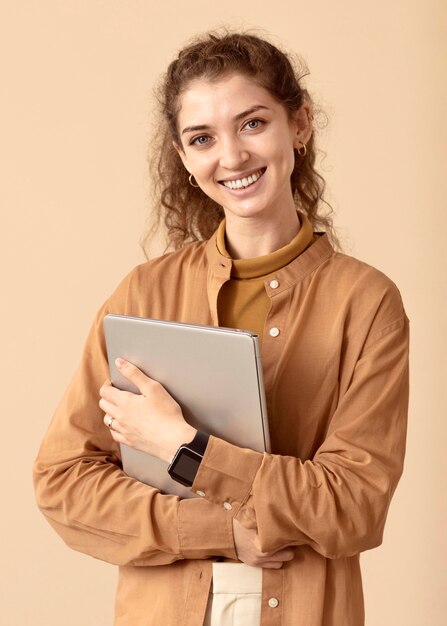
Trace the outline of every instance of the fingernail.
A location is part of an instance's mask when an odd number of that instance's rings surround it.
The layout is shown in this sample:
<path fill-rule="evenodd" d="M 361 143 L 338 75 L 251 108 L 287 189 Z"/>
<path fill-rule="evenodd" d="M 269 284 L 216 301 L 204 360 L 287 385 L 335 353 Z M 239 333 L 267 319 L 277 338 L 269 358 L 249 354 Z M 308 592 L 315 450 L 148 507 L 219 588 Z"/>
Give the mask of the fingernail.
<path fill-rule="evenodd" d="M 116 366 L 119 368 L 124 366 L 126 362 L 125 360 L 121 358 L 117 358 L 115 361 Z"/>

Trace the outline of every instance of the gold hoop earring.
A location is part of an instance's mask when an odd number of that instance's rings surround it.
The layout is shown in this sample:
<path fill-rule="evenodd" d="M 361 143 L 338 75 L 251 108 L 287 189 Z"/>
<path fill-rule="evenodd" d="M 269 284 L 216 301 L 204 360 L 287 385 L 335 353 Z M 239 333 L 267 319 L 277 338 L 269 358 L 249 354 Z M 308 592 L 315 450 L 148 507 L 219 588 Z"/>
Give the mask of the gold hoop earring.
<path fill-rule="evenodd" d="M 306 144 L 302 143 L 304 142 L 299 142 L 302 144 L 300 148 L 297 150 L 299 155 L 303 158 L 305 157 L 307 153 L 307 149 Z"/>
<path fill-rule="evenodd" d="M 190 174 L 188 179 L 191 186 L 195 188 L 199 188 L 199 186 L 194 178 L 192 174 Z"/>

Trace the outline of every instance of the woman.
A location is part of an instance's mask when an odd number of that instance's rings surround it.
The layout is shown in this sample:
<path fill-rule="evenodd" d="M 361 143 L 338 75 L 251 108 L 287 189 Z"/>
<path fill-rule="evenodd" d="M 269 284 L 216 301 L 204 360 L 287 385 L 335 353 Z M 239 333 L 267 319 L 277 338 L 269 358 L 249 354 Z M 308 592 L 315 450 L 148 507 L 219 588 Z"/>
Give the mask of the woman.
<path fill-rule="evenodd" d="M 360 626 L 365 621 L 358 553 L 379 545 L 390 500 L 403 468 L 408 392 L 408 322 L 396 286 L 380 272 L 332 249 L 330 219 L 321 215 L 322 181 L 314 169 L 313 108 L 286 55 L 270 44 L 249 34 L 208 35 L 185 48 L 169 68 L 162 87 L 164 130 L 158 164 L 160 203 L 175 251 L 134 269 L 100 310 L 89 335 L 80 368 L 58 408 L 35 464 L 37 500 L 48 520 L 71 547 L 120 566 L 116 608 L 117 626 L 226 624 L 228 616 L 243 625 Z M 273 454 L 264 455 L 198 432 L 184 421 L 181 409 L 163 388 L 126 361 L 119 364 L 120 371 L 140 388 L 141 396 L 120 391 L 110 386 L 101 319 L 109 312 L 137 316 L 243 328 L 260 333 Z M 180 501 L 126 476 L 120 469 L 119 442 L 171 461 L 182 444 L 192 442 L 204 456 L 190 488 L 201 497 Z M 327 233 L 312 233 L 319 226 Z"/>

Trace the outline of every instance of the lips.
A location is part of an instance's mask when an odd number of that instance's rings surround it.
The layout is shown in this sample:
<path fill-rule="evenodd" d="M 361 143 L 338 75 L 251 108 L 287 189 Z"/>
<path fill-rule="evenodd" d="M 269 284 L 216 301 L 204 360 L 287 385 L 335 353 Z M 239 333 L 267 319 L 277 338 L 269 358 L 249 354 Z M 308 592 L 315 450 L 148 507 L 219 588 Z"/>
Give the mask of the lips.
<path fill-rule="evenodd" d="M 265 172 L 267 168 L 262 168 L 245 177 L 219 181 L 222 185 L 230 189 L 243 189 L 247 188 L 259 180 L 259 179 Z"/>

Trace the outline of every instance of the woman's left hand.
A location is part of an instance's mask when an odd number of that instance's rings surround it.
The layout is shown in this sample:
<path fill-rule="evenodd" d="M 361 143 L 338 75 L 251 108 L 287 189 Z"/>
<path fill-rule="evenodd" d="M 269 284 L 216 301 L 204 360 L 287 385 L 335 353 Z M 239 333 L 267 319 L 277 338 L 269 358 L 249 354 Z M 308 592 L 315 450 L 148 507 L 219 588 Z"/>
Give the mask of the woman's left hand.
<path fill-rule="evenodd" d="M 106 381 L 100 389 L 101 399 L 99 403 L 100 408 L 105 412 L 104 422 L 110 429 L 112 437 L 116 442 L 124 444 L 170 462 L 181 444 L 191 442 L 197 431 L 185 421 L 180 406 L 169 394 L 160 383 L 148 377 L 134 365 L 123 359 L 117 359 L 116 364 L 119 372 L 134 384 L 140 391 L 141 395 L 117 389 L 111 385 L 110 381 Z"/>

